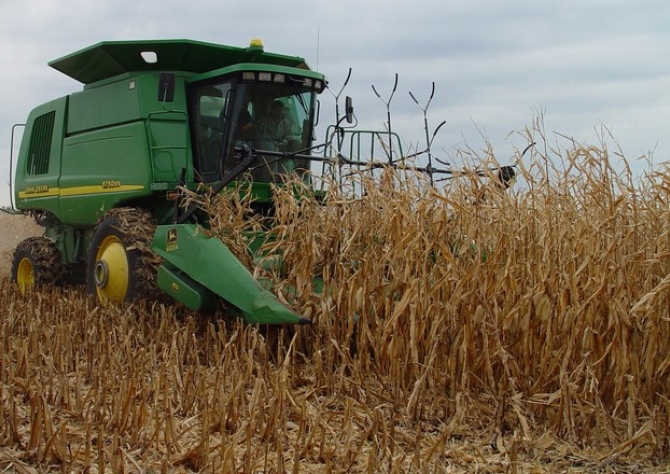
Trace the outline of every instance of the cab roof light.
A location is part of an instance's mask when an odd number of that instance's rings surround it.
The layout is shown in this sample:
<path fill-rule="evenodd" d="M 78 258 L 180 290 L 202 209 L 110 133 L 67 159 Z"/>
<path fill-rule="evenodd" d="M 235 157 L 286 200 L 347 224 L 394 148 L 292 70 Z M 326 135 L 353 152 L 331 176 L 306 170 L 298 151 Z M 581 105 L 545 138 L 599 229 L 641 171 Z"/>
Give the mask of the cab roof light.
<path fill-rule="evenodd" d="M 156 52 L 152 51 L 142 51 L 140 54 L 145 63 L 150 64 L 156 64 L 158 61 L 158 57 Z"/>
<path fill-rule="evenodd" d="M 242 76 L 243 80 L 250 80 L 252 81 L 256 79 L 256 74 L 253 72 L 246 71 L 242 73 Z"/>
<path fill-rule="evenodd" d="M 262 39 L 256 38 L 254 38 L 250 40 L 249 48 L 248 46 L 247 51 L 248 52 L 258 52 L 262 53 L 264 50 L 264 45 Z"/>
<path fill-rule="evenodd" d="M 259 80 L 262 81 L 271 81 L 272 79 L 272 73 L 266 72 L 259 72 L 258 77 Z"/>
<path fill-rule="evenodd" d="M 283 74 L 275 74 L 274 77 L 274 82 L 277 83 L 284 83 L 285 81 L 285 75 Z"/>

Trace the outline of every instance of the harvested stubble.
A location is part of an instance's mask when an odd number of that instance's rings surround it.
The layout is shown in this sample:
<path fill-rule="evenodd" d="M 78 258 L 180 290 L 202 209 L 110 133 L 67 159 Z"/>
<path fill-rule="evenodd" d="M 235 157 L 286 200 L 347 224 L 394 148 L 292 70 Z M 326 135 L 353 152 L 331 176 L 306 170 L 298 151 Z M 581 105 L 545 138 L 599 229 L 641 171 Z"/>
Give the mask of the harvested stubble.
<path fill-rule="evenodd" d="M 536 165 L 522 171 L 527 188 L 506 195 L 466 177 L 443 192 L 428 192 L 420 181 L 400 182 L 390 169 L 379 179 L 360 177 L 365 194 L 353 200 L 333 192 L 323 205 L 307 197 L 295 199 L 298 182 L 291 191 L 278 191 L 278 208 L 271 251 L 283 255 L 285 273 L 273 275 L 281 294 L 314 319 L 313 327 L 283 330 L 279 338 L 284 344 L 269 345 L 263 330 L 235 322 L 220 323 L 181 315 L 162 306 L 99 309 L 75 293 L 35 293 L 22 298 L 7 284 L 1 290 L 3 355 L 0 363 L 2 414 L 0 468 L 107 471 L 302 472 L 665 472 L 669 455 L 670 333 L 668 286 L 670 281 L 669 182 L 664 175 L 653 176 L 636 188 L 613 173 L 603 149 L 576 146 L 564 157 L 563 171 L 549 170 L 547 157 L 535 156 Z M 209 202 L 213 231 L 243 253 L 239 223 L 247 203 L 243 199 L 233 206 L 226 199 Z M 326 286 L 322 295 L 312 294 L 312 275 L 321 275 Z"/>

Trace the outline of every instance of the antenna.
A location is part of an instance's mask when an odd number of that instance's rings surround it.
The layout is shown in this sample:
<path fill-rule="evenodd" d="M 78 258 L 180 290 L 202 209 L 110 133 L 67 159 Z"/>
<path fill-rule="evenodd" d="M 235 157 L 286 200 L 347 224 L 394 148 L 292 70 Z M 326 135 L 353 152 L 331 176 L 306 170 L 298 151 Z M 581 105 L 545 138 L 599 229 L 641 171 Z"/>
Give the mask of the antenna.
<path fill-rule="evenodd" d="M 316 61 L 316 70 L 319 71 L 319 64 L 320 44 L 320 27 L 321 26 L 317 27 L 317 42 Z"/>

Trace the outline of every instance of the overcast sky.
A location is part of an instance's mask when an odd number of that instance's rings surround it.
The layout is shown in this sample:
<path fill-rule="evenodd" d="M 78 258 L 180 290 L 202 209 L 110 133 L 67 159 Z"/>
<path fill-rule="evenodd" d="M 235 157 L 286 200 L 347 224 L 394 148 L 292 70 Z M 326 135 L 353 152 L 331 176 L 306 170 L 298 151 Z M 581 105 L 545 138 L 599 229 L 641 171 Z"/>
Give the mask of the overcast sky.
<path fill-rule="evenodd" d="M 465 141 L 474 149 L 485 147 L 484 134 L 501 161 L 527 144 L 519 134 L 541 112 L 547 133 L 555 132 L 594 144 L 603 126 L 610 130 L 631 164 L 644 170 L 647 166 L 636 158 L 654 149 L 654 163 L 666 162 L 670 156 L 670 63 L 667 56 L 670 51 L 670 3 L 666 0 L 564 0 L 560 2 L 536 0 L 402 0 L 278 1 L 133 0 L 95 1 L 71 0 L 0 0 L 0 54 L 3 62 L 0 77 L 0 204 L 8 204 L 10 137 L 12 124 L 24 122 L 31 108 L 43 102 L 82 89 L 79 83 L 48 67 L 46 62 L 104 40 L 161 39 L 184 38 L 246 47 L 252 38 L 262 38 L 268 51 L 305 57 L 309 65 L 327 75 L 334 93 L 338 92 L 351 66 L 352 78 L 342 97 L 352 95 L 358 120 L 367 128 L 382 128 L 387 116 L 386 106 L 372 91 L 373 84 L 384 100 L 390 98 L 394 77 L 398 73 L 398 87 L 390 105 L 393 130 L 399 132 L 407 143 L 424 145 L 423 113 L 409 95 L 410 90 L 424 106 L 435 82 L 436 92 L 427 114 L 431 131 L 443 120 L 448 121 L 438 134 L 432 151 L 448 160 Z M 323 93 L 321 124 L 331 122 L 332 93 Z"/>

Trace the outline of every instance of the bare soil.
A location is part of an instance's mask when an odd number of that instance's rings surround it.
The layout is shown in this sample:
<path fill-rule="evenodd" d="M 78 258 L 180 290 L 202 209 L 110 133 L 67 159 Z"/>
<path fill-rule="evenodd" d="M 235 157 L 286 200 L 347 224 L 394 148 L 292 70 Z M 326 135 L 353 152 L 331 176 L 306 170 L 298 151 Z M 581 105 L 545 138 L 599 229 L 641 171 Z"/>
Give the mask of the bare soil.
<path fill-rule="evenodd" d="M 28 237 L 42 234 L 42 229 L 32 218 L 22 215 L 12 215 L 4 213 L 0 213 L 0 280 L 11 275 L 12 257 L 14 250 L 21 241 Z"/>

